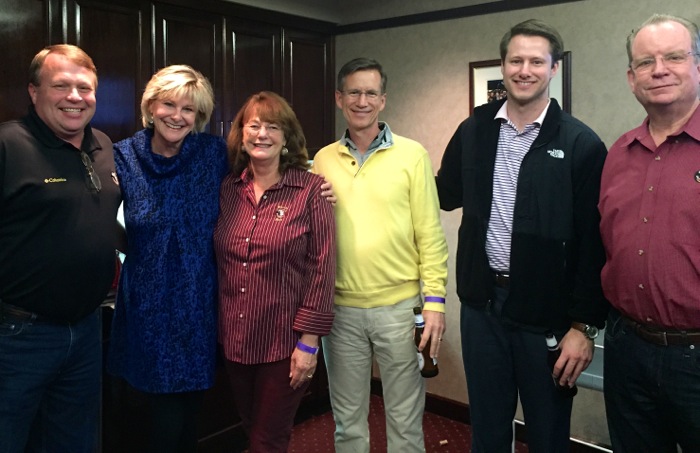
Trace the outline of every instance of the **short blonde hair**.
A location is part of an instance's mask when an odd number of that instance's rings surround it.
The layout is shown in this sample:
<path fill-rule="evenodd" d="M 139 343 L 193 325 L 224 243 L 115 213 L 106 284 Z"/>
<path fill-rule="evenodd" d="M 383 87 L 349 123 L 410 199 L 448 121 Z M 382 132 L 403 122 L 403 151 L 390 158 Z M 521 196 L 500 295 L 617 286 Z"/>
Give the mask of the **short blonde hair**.
<path fill-rule="evenodd" d="M 202 132 L 209 121 L 214 108 L 214 99 L 213 90 L 208 80 L 199 72 L 187 65 L 171 65 L 160 70 L 153 76 L 146 86 L 141 102 L 142 123 L 144 127 L 153 127 L 153 119 L 149 108 L 152 103 L 158 100 L 177 99 L 187 97 L 193 102 L 196 110 L 195 125 L 193 131 Z"/>

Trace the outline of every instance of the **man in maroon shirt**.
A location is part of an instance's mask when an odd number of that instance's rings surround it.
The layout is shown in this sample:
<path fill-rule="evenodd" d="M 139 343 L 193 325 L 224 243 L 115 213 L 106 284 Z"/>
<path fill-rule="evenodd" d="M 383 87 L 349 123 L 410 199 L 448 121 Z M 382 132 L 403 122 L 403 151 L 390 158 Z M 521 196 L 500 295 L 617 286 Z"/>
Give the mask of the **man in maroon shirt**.
<path fill-rule="evenodd" d="M 613 450 L 617 452 L 677 452 L 677 444 L 685 451 L 700 452 L 700 112 L 698 94 L 700 83 L 700 39 L 697 26 L 684 19 L 666 15 L 654 15 L 628 37 L 627 48 L 629 60 L 628 81 L 632 91 L 649 116 L 641 126 L 623 135 L 611 148 L 603 171 L 600 196 L 601 230 L 608 260 L 602 272 L 603 289 L 613 308 L 607 323 L 604 370 L 606 409 Z"/>

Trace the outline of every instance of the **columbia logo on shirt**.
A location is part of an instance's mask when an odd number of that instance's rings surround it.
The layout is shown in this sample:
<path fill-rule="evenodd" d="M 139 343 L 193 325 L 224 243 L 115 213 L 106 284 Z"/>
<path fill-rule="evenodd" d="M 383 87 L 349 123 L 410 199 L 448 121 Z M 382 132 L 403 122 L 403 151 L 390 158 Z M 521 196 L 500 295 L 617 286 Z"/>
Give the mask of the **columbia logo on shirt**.
<path fill-rule="evenodd" d="M 562 159 L 564 158 L 564 151 L 559 149 L 553 149 L 551 150 L 547 150 L 547 153 L 551 156 L 555 158 Z"/>

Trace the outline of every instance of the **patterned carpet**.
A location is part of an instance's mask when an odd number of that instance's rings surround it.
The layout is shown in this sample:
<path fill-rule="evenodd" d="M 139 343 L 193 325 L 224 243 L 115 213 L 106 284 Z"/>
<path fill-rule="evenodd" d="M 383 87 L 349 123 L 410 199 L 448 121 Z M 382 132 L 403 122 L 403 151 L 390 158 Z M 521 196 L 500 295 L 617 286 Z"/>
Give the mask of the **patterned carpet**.
<path fill-rule="evenodd" d="M 470 453 L 470 426 L 435 414 L 425 413 L 424 420 L 425 445 L 427 453 Z M 331 412 L 310 418 L 294 428 L 290 445 L 289 453 L 330 453 L 334 452 L 333 441 L 334 424 Z M 370 440 L 372 453 L 386 453 L 386 436 L 383 401 L 381 397 L 372 394 L 370 406 Z M 528 449 L 524 444 L 516 443 L 515 453 L 527 453 Z"/>

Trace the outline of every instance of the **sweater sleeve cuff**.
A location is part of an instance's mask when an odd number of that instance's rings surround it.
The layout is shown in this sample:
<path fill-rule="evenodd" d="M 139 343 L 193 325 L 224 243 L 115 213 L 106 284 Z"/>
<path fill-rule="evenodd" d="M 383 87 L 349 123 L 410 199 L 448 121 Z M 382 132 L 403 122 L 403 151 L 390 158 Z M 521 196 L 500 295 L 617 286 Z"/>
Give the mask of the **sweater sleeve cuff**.
<path fill-rule="evenodd" d="M 443 313 L 445 313 L 445 298 L 436 296 L 425 296 L 423 310 L 432 311 Z"/>

